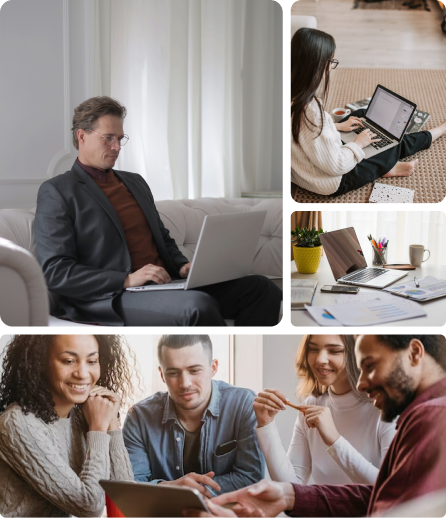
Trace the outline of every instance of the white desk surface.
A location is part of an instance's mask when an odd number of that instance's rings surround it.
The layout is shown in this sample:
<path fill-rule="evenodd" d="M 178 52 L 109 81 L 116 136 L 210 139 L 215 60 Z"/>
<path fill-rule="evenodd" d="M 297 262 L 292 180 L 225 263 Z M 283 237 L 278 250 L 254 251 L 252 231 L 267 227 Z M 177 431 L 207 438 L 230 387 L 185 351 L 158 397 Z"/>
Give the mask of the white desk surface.
<path fill-rule="evenodd" d="M 336 299 L 339 293 L 328 293 L 319 291 L 323 285 L 336 285 L 336 283 L 326 257 L 322 256 L 319 270 L 314 274 L 298 274 L 294 260 L 291 265 L 291 279 L 317 279 L 318 283 L 313 301 L 313 306 L 331 305 L 336 303 Z M 397 326 L 411 327 L 414 326 L 443 326 L 446 321 L 446 297 L 420 303 L 426 312 L 427 316 L 392 322 L 379 325 L 388 327 Z M 441 266 L 429 265 L 427 261 L 421 267 L 408 271 L 408 275 L 400 281 L 413 280 L 414 275 L 418 278 L 430 276 L 446 279 L 446 266 Z M 291 321 L 294 326 L 298 326 L 321 327 L 311 317 L 306 310 L 297 310 L 293 309 L 291 312 Z M 380 290 L 364 287 L 360 287 L 360 293 L 369 292 L 379 292 Z"/>

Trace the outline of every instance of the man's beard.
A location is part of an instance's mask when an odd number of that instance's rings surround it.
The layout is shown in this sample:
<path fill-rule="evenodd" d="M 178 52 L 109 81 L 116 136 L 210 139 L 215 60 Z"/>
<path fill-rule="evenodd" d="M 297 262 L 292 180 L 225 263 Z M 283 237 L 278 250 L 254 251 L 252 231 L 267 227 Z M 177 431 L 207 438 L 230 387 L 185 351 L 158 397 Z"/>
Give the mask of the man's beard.
<path fill-rule="evenodd" d="M 399 392 L 401 397 L 397 399 L 388 396 L 384 389 L 380 389 L 383 395 L 383 407 L 381 410 L 381 416 L 383 421 L 387 422 L 391 422 L 404 411 L 415 398 L 417 393 L 412 388 L 412 380 L 405 372 L 401 365 L 401 361 L 398 361 L 397 364 L 386 380 L 386 384 L 388 388 L 393 389 Z"/>
<path fill-rule="evenodd" d="M 204 400 L 203 398 L 200 398 L 192 404 L 191 402 L 187 403 L 183 403 L 180 401 L 175 401 L 175 405 L 184 410 L 194 410 L 202 405 Z"/>

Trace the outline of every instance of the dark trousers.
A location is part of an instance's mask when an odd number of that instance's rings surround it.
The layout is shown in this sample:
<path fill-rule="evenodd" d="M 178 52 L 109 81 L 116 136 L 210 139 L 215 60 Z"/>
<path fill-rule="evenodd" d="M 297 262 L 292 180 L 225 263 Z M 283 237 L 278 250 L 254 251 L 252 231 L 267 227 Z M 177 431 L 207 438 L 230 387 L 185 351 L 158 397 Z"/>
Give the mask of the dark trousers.
<path fill-rule="evenodd" d="M 432 136 L 430 132 L 426 131 L 405 135 L 398 145 L 374 156 L 370 158 L 362 160 L 354 169 L 342 176 L 341 182 L 339 188 L 332 196 L 338 196 L 359 188 L 381 177 L 390 171 L 396 164 L 399 160 L 410 156 L 424 149 L 429 148 L 432 142 Z M 359 109 L 340 121 L 348 120 L 349 116 L 363 117 L 365 113 L 365 109 Z"/>
<path fill-rule="evenodd" d="M 126 326 L 226 326 L 224 319 L 235 319 L 235 326 L 275 326 L 278 322 L 282 294 L 280 289 L 266 277 L 258 275 L 251 275 L 243 278 L 202 287 L 191 290 L 176 290 L 137 292 L 124 291 L 115 301 L 115 309 L 123 319 Z"/>

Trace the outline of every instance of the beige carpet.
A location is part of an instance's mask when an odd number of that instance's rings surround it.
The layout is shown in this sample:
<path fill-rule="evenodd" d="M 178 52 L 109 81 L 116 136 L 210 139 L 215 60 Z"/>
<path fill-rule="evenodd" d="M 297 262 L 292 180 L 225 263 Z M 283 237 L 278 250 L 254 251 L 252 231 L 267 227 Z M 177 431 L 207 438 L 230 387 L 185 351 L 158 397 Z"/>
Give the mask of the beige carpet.
<path fill-rule="evenodd" d="M 378 83 L 413 101 L 422 110 L 430 113 L 431 117 L 423 129 L 429 129 L 442 123 L 446 118 L 446 71 L 436 70 L 378 69 L 338 68 L 333 75 L 330 90 L 330 95 L 327 105 L 328 112 L 339 106 L 344 106 L 348 102 L 363 99 L 372 95 Z M 446 136 L 443 136 L 432 144 L 431 148 L 420 152 L 404 161 L 409 161 L 415 158 L 419 158 L 419 163 L 415 172 L 410 178 L 379 178 L 379 182 L 415 190 L 414 203 L 438 203 L 446 197 Z M 292 184 L 292 196 L 297 202 L 310 203 L 318 202 L 327 203 L 364 203 L 368 201 L 372 188 L 372 183 L 357 190 L 335 198 L 312 193 Z"/>

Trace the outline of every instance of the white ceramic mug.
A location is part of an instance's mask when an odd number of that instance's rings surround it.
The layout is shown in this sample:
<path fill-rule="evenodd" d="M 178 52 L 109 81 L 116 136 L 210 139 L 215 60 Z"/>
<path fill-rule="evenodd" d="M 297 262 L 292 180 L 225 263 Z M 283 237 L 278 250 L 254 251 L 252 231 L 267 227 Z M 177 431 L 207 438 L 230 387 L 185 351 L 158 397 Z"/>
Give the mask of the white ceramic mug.
<path fill-rule="evenodd" d="M 347 109 L 339 107 L 337 108 L 335 108 L 332 112 L 332 116 L 334 120 L 335 124 L 336 123 L 340 122 L 343 118 L 349 115 L 350 115 L 351 111 L 350 109 Z M 337 115 L 336 112 L 341 112 L 342 110 L 342 114 Z"/>
<path fill-rule="evenodd" d="M 430 256 L 430 251 L 426 249 L 425 249 L 423 245 L 409 245 L 409 261 L 411 265 L 416 267 L 420 267 L 422 263 L 428 260 Z M 424 254 L 427 251 L 429 254 L 427 258 L 423 260 Z"/>

